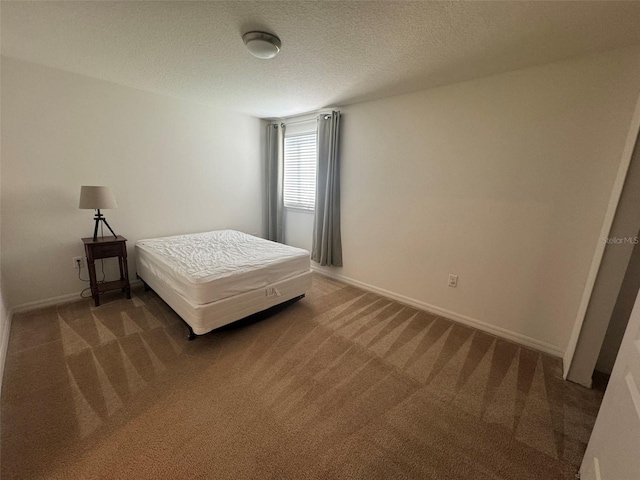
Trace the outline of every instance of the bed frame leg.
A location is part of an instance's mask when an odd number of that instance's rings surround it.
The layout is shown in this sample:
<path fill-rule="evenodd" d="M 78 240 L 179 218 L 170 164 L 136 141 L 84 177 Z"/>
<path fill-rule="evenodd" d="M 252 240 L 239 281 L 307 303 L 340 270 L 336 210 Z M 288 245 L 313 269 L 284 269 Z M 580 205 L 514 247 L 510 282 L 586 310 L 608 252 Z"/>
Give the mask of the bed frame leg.
<path fill-rule="evenodd" d="M 147 292 L 151 290 L 151 289 L 147 283 L 137 274 L 136 273 L 136 278 L 142 281 L 144 287 L 144 291 Z"/>
<path fill-rule="evenodd" d="M 188 330 L 189 328 L 188 340 L 191 341 L 197 338 L 198 335 L 195 334 L 192 328 L 192 327 L 187 324 Z"/>

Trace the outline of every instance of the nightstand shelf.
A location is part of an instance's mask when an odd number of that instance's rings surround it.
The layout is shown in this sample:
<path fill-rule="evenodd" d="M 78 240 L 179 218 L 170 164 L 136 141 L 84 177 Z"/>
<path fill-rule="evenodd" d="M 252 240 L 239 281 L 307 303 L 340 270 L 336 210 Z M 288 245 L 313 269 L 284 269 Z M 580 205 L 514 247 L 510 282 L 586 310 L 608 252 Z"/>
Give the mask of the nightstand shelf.
<path fill-rule="evenodd" d="M 92 237 L 86 238 L 81 238 L 84 244 L 90 280 L 91 293 L 96 307 L 100 305 L 100 294 L 108 291 L 119 290 L 126 293 L 128 300 L 131 296 L 128 274 L 126 243 L 127 239 L 121 236 L 115 237 L 98 237 L 95 241 Z M 95 267 L 95 260 L 117 256 L 118 260 L 120 273 L 120 279 L 118 280 L 100 283 L 97 282 Z"/>

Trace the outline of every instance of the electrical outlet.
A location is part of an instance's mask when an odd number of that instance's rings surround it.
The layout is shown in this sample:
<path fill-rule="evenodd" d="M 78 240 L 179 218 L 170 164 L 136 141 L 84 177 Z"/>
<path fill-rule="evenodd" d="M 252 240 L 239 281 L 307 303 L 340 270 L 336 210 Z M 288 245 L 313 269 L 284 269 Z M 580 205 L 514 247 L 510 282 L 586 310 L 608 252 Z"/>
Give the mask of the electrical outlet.
<path fill-rule="evenodd" d="M 448 281 L 448 286 L 453 287 L 457 287 L 458 276 L 457 275 L 449 274 Z"/>
<path fill-rule="evenodd" d="M 76 270 L 81 269 L 85 266 L 85 261 L 84 257 L 80 256 L 76 257 L 73 257 L 73 265 Z"/>

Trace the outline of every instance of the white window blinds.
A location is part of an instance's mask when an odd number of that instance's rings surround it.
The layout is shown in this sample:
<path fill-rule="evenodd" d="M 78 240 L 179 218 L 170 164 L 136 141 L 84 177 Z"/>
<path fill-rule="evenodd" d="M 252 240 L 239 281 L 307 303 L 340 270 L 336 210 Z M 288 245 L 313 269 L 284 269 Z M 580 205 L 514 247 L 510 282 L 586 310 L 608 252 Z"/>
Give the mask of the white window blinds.
<path fill-rule="evenodd" d="M 303 209 L 313 210 L 315 204 L 317 135 L 315 131 L 310 133 L 304 133 L 285 136 L 284 147 L 284 206 Z"/>

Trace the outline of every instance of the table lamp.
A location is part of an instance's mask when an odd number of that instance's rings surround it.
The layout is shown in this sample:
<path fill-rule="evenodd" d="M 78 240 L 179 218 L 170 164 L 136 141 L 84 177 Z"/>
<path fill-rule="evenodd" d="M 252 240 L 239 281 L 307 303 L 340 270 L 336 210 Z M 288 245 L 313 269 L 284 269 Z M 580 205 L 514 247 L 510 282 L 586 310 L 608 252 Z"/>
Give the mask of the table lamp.
<path fill-rule="evenodd" d="M 102 221 L 106 226 L 114 237 L 118 237 L 116 235 L 107 222 L 105 217 L 100 212 L 101 209 L 110 209 L 117 208 L 117 204 L 110 188 L 105 186 L 81 186 L 79 206 L 80 209 L 92 209 L 97 211 L 94 218 L 95 224 L 93 239 L 95 242 L 97 239 L 98 225 Z"/>

